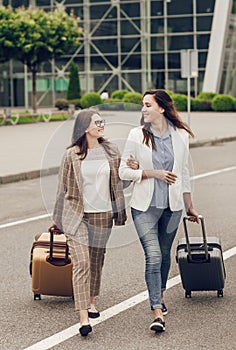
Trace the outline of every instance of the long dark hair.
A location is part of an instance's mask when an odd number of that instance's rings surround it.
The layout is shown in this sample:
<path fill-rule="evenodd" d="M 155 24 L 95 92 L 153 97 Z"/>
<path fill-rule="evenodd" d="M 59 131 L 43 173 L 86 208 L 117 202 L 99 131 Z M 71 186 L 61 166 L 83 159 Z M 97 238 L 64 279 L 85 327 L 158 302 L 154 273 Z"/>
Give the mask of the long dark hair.
<path fill-rule="evenodd" d="M 86 131 L 91 123 L 92 117 L 95 113 L 99 115 L 98 111 L 96 109 L 90 108 L 91 109 L 86 109 L 79 111 L 76 117 L 72 134 L 72 136 L 71 145 L 67 148 L 69 148 L 73 147 L 77 145 L 80 149 L 78 154 L 82 156 L 81 159 L 84 159 L 87 155 L 88 149 L 88 145 L 86 137 Z M 104 137 L 100 137 L 99 139 L 98 137 L 98 142 L 101 143 L 105 141 Z"/>
<path fill-rule="evenodd" d="M 154 98 L 157 104 L 164 109 L 163 115 L 176 127 L 181 129 L 185 129 L 193 138 L 195 136 L 194 135 L 187 123 L 183 122 L 180 117 L 176 109 L 173 101 L 170 96 L 165 90 L 159 89 L 152 89 L 154 90 L 149 90 L 144 93 L 143 97 L 147 95 L 152 95 Z M 144 143 L 148 146 L 149 146 L 151 140 L 152 147 L 155 149 L 155 144 L 153 134 L 150 129 L 150 123 L 145 123 L 142 115 L 141 121 L 141 125 L 144 125 L 143 129 L 143 133 L 144 137 L 143 142 Z"/>

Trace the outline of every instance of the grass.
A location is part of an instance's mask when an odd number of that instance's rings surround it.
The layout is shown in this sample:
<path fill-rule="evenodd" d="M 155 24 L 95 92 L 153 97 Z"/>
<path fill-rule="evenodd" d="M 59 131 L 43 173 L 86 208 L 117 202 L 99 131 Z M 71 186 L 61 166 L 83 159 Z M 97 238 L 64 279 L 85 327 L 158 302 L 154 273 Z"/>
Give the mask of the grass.
<path fill-rule="evenodd" d="M 42 115 L 41 115 L 38 117 L 34 116 L 30 116 L 30 113 L 24 112 L 19 113 L 20 116 L 17 124 L 26 124 L 40 122 L 45 122 Z M 50 122 L 53 121 L 63 121 L 69 118 L 69 116 L 67 112 L 58 112 L 58 114 L 56 113 L 51 115 Z M 10 121 L 6 121 L 6 124 L 10 124 Z M 29 114 L 29 117 L 25 116 L 28 114 Z M 25 115 L 21 117 L 21 114 L 23 115 Z"/>

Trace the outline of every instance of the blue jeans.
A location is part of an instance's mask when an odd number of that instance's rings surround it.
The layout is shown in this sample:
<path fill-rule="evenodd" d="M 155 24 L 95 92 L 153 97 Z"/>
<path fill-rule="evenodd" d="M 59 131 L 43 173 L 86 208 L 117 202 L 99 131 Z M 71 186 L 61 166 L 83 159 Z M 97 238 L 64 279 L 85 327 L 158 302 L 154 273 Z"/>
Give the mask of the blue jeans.
<path fill-rule="evenodd" d="M 131 208 L 131 211 L 135 227 L 144 250 L 146 263 L 145 274 L 145 278 L 149 295 L 150 303 L 152 309 L 161 308 L 161 291 L 166 290 L 166 284 L 170 268 L 171 258 L 171 247 L 176 234 L 183 210 L 172 212 L 169 208 L 165 209 L 160 209 L 153 207 L 149 207 L 149 209 L 144 212 Z"/>

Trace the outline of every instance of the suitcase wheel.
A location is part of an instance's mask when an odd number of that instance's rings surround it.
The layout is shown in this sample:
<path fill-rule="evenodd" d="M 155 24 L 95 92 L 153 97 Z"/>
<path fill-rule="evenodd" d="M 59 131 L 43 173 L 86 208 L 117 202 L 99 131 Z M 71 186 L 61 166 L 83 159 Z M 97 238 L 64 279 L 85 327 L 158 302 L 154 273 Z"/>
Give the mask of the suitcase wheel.
<path fill-rule="evenodd" d="M 38 300 L 36 299 L 41 300 L 41 295 L 39 294 L 34 293 L 34 300 Z"/>
<path fill-rule="evenodd" d="M 191 291 L 185 291 L 185 297 L 187 298 L 191 298 Z"/>
<path fill-rule="evenodd" d="M 223 290 L 221 289 L 222 290 L 218 290 L 217 293 L 217 297 L 223 297 Z"/>

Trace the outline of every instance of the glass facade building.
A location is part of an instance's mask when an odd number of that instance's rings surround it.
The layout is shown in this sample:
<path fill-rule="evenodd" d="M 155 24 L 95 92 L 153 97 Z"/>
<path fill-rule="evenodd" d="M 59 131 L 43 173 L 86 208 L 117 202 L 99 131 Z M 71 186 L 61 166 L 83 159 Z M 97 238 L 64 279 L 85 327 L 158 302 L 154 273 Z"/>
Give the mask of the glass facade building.
<path fill-rule="evenodd" d="M 94 91 L 101 93 L 105 90 L 109 93 L 118 89 L 126 89 L 132 91 L 144 92 L 148 88 L 163 88 L 171 90 L 177 93 L 187 93 L 187 80 L 181 77 L 181 50 L 197 50 L 198 56 L 198 77 L 191 79 L 191 95 L 196 96 L 201 90 L 222 92 L 236 95 L 236 75 L 231 72 L 235 70 L 236 40 L 235 31 L 236 27 L 235 0 L 110 0 L 0 0 L 0 5 L 25 6 L 34 6 L 41 7 L 48 11 L 52 11 L 59 6 L 68 12 L 73 11 L 80 19 L 79 25 L 83 28 L 84 34 L 78 47 L 73 54 L 64 56 L 56 61 L 43 63 L 40 71 L 37 76 L 37 85 L 39 106 L 50 106 L 54 104 L 55 99 L 65 97 L 68 83 L 69 69 L 71 60 L 78 64 L 82 89 L 83 93 Z M 12 61 L 1 65 L 0 76 L 0 106 L 10 105 L 19 106 L 30 104 L 31 87 L 30 74 L 23 65 L 18 62 Z M 219 20 L 224 16 L 224 26 L 220 25 L 222 40 L 218 40 L 220 34 L 217 31 Z M 215 47 L 221 43 L 217 53 L 218 61 L 217 72 L 213 72 L 216 58 Z M 222 14 L 221 5 L 225 9 Z"/>

